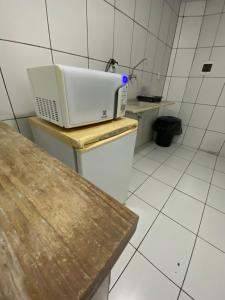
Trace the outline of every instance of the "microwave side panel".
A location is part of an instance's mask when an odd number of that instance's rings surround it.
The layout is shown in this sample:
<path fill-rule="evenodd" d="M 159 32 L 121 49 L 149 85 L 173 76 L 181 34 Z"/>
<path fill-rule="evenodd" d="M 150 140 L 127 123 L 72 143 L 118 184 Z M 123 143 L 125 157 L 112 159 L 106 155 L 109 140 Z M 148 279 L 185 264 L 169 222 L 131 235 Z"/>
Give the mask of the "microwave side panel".
<path fill-rule="evenodd" d="M 76 68 L 64 67 L 63 73 L 64 77 L 65 91 L 67 99 L 68 111 L 68 116 L 70 127 L 73 127 L 110 120 L 114 118 L 115 110 L 115 105 L 117 90 L 121 84 L 121 77 L 118 73 L 111 76 L 107 73 L 103 72 Z"/>
<path fill-rule="evenodd" d="M 56 66 L 52 65 L 47 66 L 32 68 L 28 69 L 28 73 L 31 83 L 33 91 L 34 96 L 33 101 L 34 99 L 35 110 L 38 116 L 59 126 L 63 126 L 63 120 L 61 104 L 59 91 L 58 84 L 56 76 Z"/>

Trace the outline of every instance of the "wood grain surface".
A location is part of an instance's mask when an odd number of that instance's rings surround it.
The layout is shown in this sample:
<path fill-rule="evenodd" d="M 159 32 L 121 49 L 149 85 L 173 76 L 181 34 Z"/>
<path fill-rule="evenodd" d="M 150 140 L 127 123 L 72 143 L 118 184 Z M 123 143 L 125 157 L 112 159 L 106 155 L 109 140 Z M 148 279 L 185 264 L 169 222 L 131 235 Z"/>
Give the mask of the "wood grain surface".
<path fill-rule="evenodd" d="M 106 142 L 108 138 L 109 140 L 113 137 L 119 137 L 120 134 L 124 133 L 129 130 L 136 130 L 138 125 L 138 121 L 133 119 L 127 118 L 122 118 L 104 122 L 76 128 L 68 129 L 60 127 L 54 124 L 37 117 L 30 117 L 29 121 L 32 126 L 36 126 L 43 129 L 47 132 L 61 140 L 70 145 L 76 149 L 83 149 L 103 140 Z"/>
<path fill-rule="evenodd" d="M 40 149 L 21 135 L 4 124 L 0 122 L 0 300 L 55 300 L 90 299 L 112 267 L 134 232 L 137 224 L 137 216 L 119 203 L 57 160 Z"/>

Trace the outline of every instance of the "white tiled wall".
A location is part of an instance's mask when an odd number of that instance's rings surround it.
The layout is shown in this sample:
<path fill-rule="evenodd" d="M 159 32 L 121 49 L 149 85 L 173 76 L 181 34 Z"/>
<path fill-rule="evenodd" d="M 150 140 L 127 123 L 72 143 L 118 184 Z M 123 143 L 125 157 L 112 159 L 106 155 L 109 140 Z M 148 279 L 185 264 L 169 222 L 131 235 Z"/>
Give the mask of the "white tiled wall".
<path fill-rule="evenodd" d="M 56 63 L 95 69 L 104 70 L 108 59 L 114 57 L 119 63 L 119 72 L 129 73 L 129 68 L 146 56 L 148 60 L 145 65 L 140 66 L 137 72 L 137 81 L 132 82 L 129 87 L 129 97 L 133 98 L 142 90 L 156 94 L 162 94 L 169 59 L 174 37 L 179 10 L 180 0 L 67 0 L 63 1 L 57 0 L 0 0 L 0 119 L 15 127 L 27 137 L 32 138 L 27 119 L 34 114 L 31 91 L 26 72 L 26 67 Z M 162 75 L 160 79 L 156 79 L 158 71 Z M 218 44 L 222 41 L 223 37 L 219 37 Z M 146 135 L 147 129 L 142 133 Z M 148 121 L 143 128 L 147 126 Z"/>
<path fill-rule="evenodd" d="M 207 151 L 218 153 L 224 149 L 225 137 L 225 0 L 188 0 L 181 2 L 179 17 L 166 82 L 163 93 L 164 99 L 176 101 L 175 107 L 164 108 L 160 114 L 179 116 L 182 120 L 184 134 L 179 138 L 179 142 L 189 146 L 200 148 Z M 201 73 L 202 66 L 205 61 L 212 61 L 213 65 L 211 73 L 203 76 Z"/>

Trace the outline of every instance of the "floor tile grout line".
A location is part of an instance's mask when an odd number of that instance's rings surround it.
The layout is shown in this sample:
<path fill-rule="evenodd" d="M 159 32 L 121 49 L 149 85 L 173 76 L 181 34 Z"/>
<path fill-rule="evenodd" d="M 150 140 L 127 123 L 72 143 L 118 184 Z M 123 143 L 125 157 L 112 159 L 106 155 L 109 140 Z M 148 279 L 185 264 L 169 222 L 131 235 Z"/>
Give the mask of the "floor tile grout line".
<path fill-rule="evenodd" d="M 150 227 L 147 231 L 143 238 L 136 249 L 133 255 L 130 259 L 129 262 L 128 262 L 123 270 L 113 286 L 110 291 L 111 293 L 111 291 L 119 280 L 122 275 L 125 271 L 132 259 L 138 250 L 142 242 L 145 238 L 148 233 L 153 225 L 160 214 L 160 212 L 159 210 L 153 222 Z M 152 176 L 148 176 L 141 185 L 132 192 L 133 195 L 137 189 L 144 184 L 144 182 L 145 182 Z M 173 190 L 172 190 L 168 197 L 166 203 L 169 200 L 170 196 L 171 195 Z M 159 167 L 163 164 L 162 162 Z M 163 209 L 164 205 L 162 208 Z"/>
<path fill-rule="evenodd" d="M 152 262 L 142 253 L 138 250 L 136 251 L 142 256 L 156 269 L 163 275 L 172 283 L 179 289 L 180 289 L 180 286 L 175 282 L 167 275 L 161 270 Z M 186 292 L 184 291 L 189 297 L 194 300 L 194 298 Z"/>
<path fill-rule="evenodd" d="M 167 159 L 162 162 L 161 162 L 147 156 L 154 150 L 157 150 L 155 149 L 154 149 L 148 153 L 148 154 L 144 156 L 139 158 L 134 164 L 135 164 L 144 158 L 148 158 L 153 161 L 159 163 L 166 164 L 167 160 L 169 160 L 173 155 L 186 161 L 188 162 L 191 161 L 180 156 L 177 156 L 175 153 L 177 149 L 172 153 L 170 153 L 170 155 Z M 204 179 L 189 173 L 188 174 L 185 170 L 185 174 L 200 180 L 206 183 L 210 184 L 212 178 L 208 181 Z M 151 176 L 157 171 L 160 166 L 150 174 L 147 173 L 139 169 L 133 165 L 133 168 L 138 171 L 143 173 L 144 175 Z M 194 163 L 199 166 L 210 170 L 214 170 L 214 166 L 213 168 L 207 167 L 204 165 L 197 162 L 192 161 L 191 163 Z M 170 165 L 165 165 L 168 167 L 173 169 L 177 171 L 183 171 L 183 169 L 179 169 L 174 167 Z M 171 187 L 174 187 L 170 185 L 157 178 L 153 177 L 154 178 L 167 185 Z M 225 172 L 217 171 L 216 169 L 216 171 L 221 173 L 225 173 Z M 199 149 L 201 152 L 205 153 L 205 152 Z M 169 153 L 165 151 L 165 153 Z M 186 170 L 186 166 L 184 169 Z M 188 168 L 190 165 L 189 163 Z M 138 154 L 138 153 L 139 152 L 135 153 Z M 213 173 L 212 176 L 213 178 Z M 198 152 L 197 150 L 196 152 Z M 211 155 L 213 155 L 212 153 Z"/>
<path fill-rule="evenodd" d="M 207 201 L 209 194 L 210 189 L 212 182 L 212 178 L 208 189 L 208 190 L 205 203 L 204 206 L 200 221 L 198 229 L 194 243 L 191 254 L 187 268 L 185 274 L 180 291 L 178 295 L 177 300 L 179 300 L 179 299 L 181 292 L 183 289 L 184 284 L 188 273 L 191 262 L 194 252 L 197 241 L 199 234 L 201 226 L 201 225 L 203 218 L 206 207 Z M 215 170 L 216 163 L 218 158 L 218 156 L 217 155 L 216 161 L 214 167 L 214 172 Z"/>
<path fill-rule="evenodd" d="M 137 252 L 143 257 L 156 269 L 163 275 L 171 282 L 179 289 L 180 289 L 180 286 L 169 277 L 161 270 L 150 260 L 141 252 L 137 249 Z"/>
<path fill-rule="evenodd" d="M 111 288 L 110 287 L 109 293 L 111 292 L 116 285 L 119 280 L 127 268 L 133 258 L 136 254 L 137 253 L 137 249 L 135 248 L 134 247 L 133 245 L 129 243 L 135 250 L 134 251 L 133 255 L 132 255 L 125 266 L 122 271 L 119 275 L 117 279 L 115 281 Z"/>
<path fill-rule="evenodd" d="M 158 218 L 160 214 L 160 213 L 164 215 L 165 215 L 162 211 L 169 199 L 173 191 L 176 190 L 176 186 L 175 186 L 162 207 L 161 210 L 159 210 L 155 208 L 140 198 L 135 195 L 135 192 L 138 188 L 134 191 L 129 193 L 131 193 L 131 195 L 127 198 L 126 202 L 132 195 L 134 195 L 139 199 L 143 201 L 151 207 L 157 210 L 158 212 L 157 216 L 156 217 L 147 232 L 144 236 L 142 240 L 139 244 L 137 248 L 135 247 L 131 244 L 132 247 L 136 249 L 132 256 L 118 277 L 114 284 L 110 290 L 110 293 L 114 287 L 119 280 L 136 253 L 142 253 L 138 251 L 141 244 Z M 182 291 L 193 299 L 195 299 L 191 296 L 182 288 L 185 280 L 184 278 L 181 288 L 179 286 L 180 290 L 177 298 L 178 300 L 181 292 Z M 166 215 L 166 217 L 167 217 L 181 226 L 196 236 L 195 242 L 197 240 L 198 236 L 194 233 L 171 218 Z M 193 160 L 197 154 L 197 153 L 202 150 L 197 150 L 194 155 L 190 162 L 184 171 L 183 173 L 184 175 L 185 171 Z M 204 206 L 201 219 L 200 222 L 201 222 L 206 204 L 195 198 L 191 197 L 192 198 L 197 201 L 201 202 Z M 218 250 L 220 250 L 212 244 L 207 241 L 199 236 L 199 238 L 203 240 L 210 245 Z M 156 269 L 172 282 L 174 282 L 167 276 L 159 269 L 155 266 Z M 150 175 L 140 186 L 148 179 L 152 176 Z M 211 186 L 209 183 L 209 187 L 208 192 L 209 194 L 210 186 Z M 154 266 L 147 258 L 146 259 Z M 188 268 L 187 269 L 185 275 L 187 274 Z M 177 147 L 181 147 L 184 145 L 181 145 Z M 180 178 L 177 184 L 177 186 L 179 182 L 181 178 Z M 189 262 L 190 264 L 191 259 L 190 257 Z M 214 167 L 214 169 L 216 165 L 216 161 Z M 186 194 L 189 196 L 191 195 Z M 144 254 L 143 257 L 145 257 Z M 200 229 L 200 224 L 199 227 Z M 194 250 L 194 245 L 193 248 Z"/>
<path fill-rule="evenodd" d="M 205 242 L 220 252 L 223 252 L 221 253 L 225 254 L 225 251 L 213 244 L 204 238 L 198 235 L 198 238 Z"/>
<path fill-rule="evenodd" d="M 162 166 L 164 162 L 162 163 L 160 163 L 159 167 L 158 165 L 158 169 L 157 167 L 151 175 L 148 175 L 148 177 L 133 191 L 134 194 L 136 190 L 140 187 L 148 180 L 150 176 Z M 168 158 L 169 159 L 172 155 L 171 153 Z M 141 172 L 146 175 L 148 174 Z"/>
<path fill-rule="evenodd" d="M 198 234 L 196 233 L 187 227 L 182 224 L 178 221 L 174 219 L 165 213 L 166 212 L 161 211 L 162 216 L 163 215 L 180 226 L 196 236 Z M 131 194 L 133 195 L 138 198 L 138 200 L 142 201 L 143 202 L 149 206 L 153 209 L 158 211 L 159 212 L 160 210 L 147 202 L 140 197 L 135 194 Z M 198 237 L 218 250 L 223 253 L 225 253 L 225 251 L 224 251 L 204 238 L 200 236 L 198 236 Z M 191 196 L 187 194 L 185 194 L 194 200 L 202 204 L 202 212 L 204 207 L 204 202 L 199 201 L 201 200 L 196 199 Z M 131 245 L 136 249 L 136 248 L 132 243 Z M 210 207 L 209 205 L 209 207 L 213 209 L 213 207 Z M 131 195 L 128 197 L 130 198 Z M 208 206 L 207 203 L 206 205 Z M 225 214 L 224 212 L 223 214 Z"/>
<path fill-rule="evenodd" d="M 137 248 L 137 252 L 138 251 L 141 245 L 145 239 L 146 237 L 149 233 L 151 229 L 155 223 L 163 209 L 166 205 L 169 200 L 171 195 L 176 188 L 176 187 L 179 183 L 182 177 L 185 172 L 185 171 L 191 163 L 195 157 L 198 152 L 195 152 L 195 153 L 192 159 L 182 174 L 180 178 L 175 186 L 172 190 L 164 204 L 157 215 L 153 222 L 148 230 L 139 244 Z M 177 299 L 179 299 L 180 291 L 179 293 Z M 180 290 L 183 288 L 181 286 Z"/>
<path fill-rule="evenodd" d="M 140 251 L 138 251 L 141 245 L 150 231 L 153 226 L 158 218 L 163 209 L 170 198 L 171 195 L 175 189 L 176 185 L 172 190 L 168 197 L 167 198 L 167 199 L 162 207 L 159 211 L 157 215 L 149 228 L 142 239 L 137 248 L 138 253 Z M 179 180 L 177 184 L 179 183 L 180 179 Z M 183 176 L 182 174 L 181 177 Z"/>

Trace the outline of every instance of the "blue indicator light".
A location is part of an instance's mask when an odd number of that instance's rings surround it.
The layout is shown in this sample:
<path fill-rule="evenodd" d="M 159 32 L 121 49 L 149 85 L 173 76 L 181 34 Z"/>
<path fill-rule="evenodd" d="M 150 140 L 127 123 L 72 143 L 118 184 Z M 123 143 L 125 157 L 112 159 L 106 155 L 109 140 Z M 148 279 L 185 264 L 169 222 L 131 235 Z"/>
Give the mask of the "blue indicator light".
<path fill-rule="evenodd" d="M 125 85 L 128 83 L 129 79 L 127 75 L 122 75 L 122 83 Z"/>

